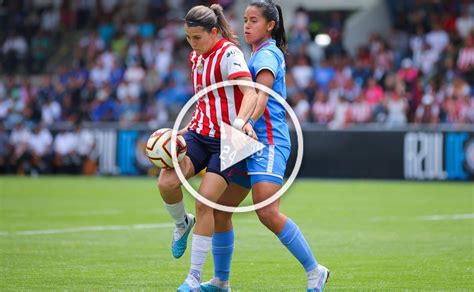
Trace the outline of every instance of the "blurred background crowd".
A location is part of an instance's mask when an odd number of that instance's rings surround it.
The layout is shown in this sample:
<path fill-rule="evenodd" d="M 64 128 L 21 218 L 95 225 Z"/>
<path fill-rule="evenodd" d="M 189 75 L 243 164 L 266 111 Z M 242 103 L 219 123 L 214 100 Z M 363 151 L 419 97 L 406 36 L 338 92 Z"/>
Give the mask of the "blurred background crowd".
<path fill-rule="evenodd" d="M 94 142 L 90 132 L 80 125 L 84 122 L 116 122 L 125 127 L 141 122 L 157 127 L 174 119 L 184 103 L 193 95 L 187 60 L 190 49 L 186 42 L 181 18 L 190 7 L 200 4 L 209 5 L 217 2 L 224 6 L 228 19 L 238 35 L 242 32 L 241 16 L 235 12 L 235 0 L 207 1 L 140 0 L 147 5 L 136 5 L 136 1 L 102 0 L 20 0 L 16 1 L 0 1 L 0 146 L 0 171 L 18 172 L 30 167 L 45 172 L 83 172 L 84 161 L 93 160 Z M 316 14 L 300 6 L 286 22 L 288 39 L 287 70 L 287 89 L 288 101 L 303 124 L 318 124 L 331 129 L 342 129 L 355 124 L 376 123 L 388 128 L 403 126 L 409 123 L 426 124 L 474 124 L 474 2 L 463 0 L 442 1 L 438 0 L 388 1 L 391 18 L 391 32 L 387 35 L 372 33 L 353 55 L 344 49 L 345 22 L 351 11 L 329 11 Z M 62 122 L 70 126 L 62 130 L 53 138 L 50 130 Z M 316 41 L 319 34 L 329 36 L 331 43 L 321 44 Z M 248 54 L 249 48 L 244 44 L 240 44 Z M 90 142 L 77 144 L 74 139 Z"/>

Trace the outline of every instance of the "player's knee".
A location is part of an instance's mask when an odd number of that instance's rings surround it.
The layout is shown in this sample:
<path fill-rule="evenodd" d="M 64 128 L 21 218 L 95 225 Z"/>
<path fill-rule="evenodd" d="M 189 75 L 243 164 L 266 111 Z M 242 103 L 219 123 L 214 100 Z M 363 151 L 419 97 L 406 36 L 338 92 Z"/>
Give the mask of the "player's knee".
<path fill-rule="evenodd" d="M 168 172 L 164 172 L 162 171 L 158 179 L 158 187 L 161 193 L 166 192 L 172 190 L 178 189 L 180 187 L 181 183 L 177 176 L 172 173 Z"/>
<path fill-rule="evenodd" d="M 225 229 L 225 227 L 229 224 L 230 224 L 232 213 L 225 212 L 218 210 L 214 210 L 214 219 L 216 227 L 216 230 L 218 227 L 216 226 L 220 226 L 220 227 Z"/>
<path fill-rule="evenodd" d="M 261 223 L 268 227 L 272 225 L 274 221 L 278 218 L 278 214 L 279 214 L 278 210 L 274 208 L 270 208 L 267 207 L 257 210 L 257 214 L 259 219 Z"/>
<path fill-rule="evenodd" d="M 198 217 L 200 217 L 204 216 L 208 214 L 211 214 L 212 216 L 213 210 L 213 209 L 205 204 L 201 202 L 197 201 L 199 202 L 196 202 L 196 213 Z"/>

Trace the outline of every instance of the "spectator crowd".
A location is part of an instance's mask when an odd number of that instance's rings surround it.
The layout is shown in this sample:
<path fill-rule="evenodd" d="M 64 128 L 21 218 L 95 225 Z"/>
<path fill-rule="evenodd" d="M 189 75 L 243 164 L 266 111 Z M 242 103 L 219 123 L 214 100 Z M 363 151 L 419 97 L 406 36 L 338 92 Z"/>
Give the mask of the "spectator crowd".
<path fill-rule="evenodd" d="M 240 17 L 233 12 L 234 1 L 180 1 L 148 0 L 141 6 L 130 0 L 35 1 L 20 0 L 0 2 L 0 122 L 0 163 L 3 170 L 22 172 L 28 169 L 46 172 L 77 172 L 93 151 L 93 140 L 83 149 L 73 148 L 74 139 L 90 139 L 89 133 L 80 126 L 82 122 L 118 122 L 122 127 L 144 122 L 155 126 L 174 120 L 181 107 L 192 95 L 187 57 L 190 49 L 185 39 L 182 22 L 183 13 L 193 5 L 219 2 L 225 7 L 227 16 L 236 33 L 242 31 Z M 343 47 L 345 13 L 338 11 L 330 12 L 324 21 L 315 19 L 309 11 L 299 8 L 287 22 L 288 46 L 286 79 L 288 100 L 302 123 L 316 123 L 332 129 L 341 129 L 353 124 L 378 123 L 390 127 L 402 126 L 408 123 L 433 124 L 474 124 L 474 5 L 470 0 L 387 1 L 392 17 L 392 29 L 389 35 L 371 34 L 363 45 L 352 55 Z M 59 132 L 53 140 L 49 128 L 61 122 L 74 126 L 75 130 Z M 318 46 L 313 39 L 318 32 L 330 35 L 331 43 L 325 47 Z M 32 136 L 37 143 L 28 143 Z M 8 136 L 6 129 L 13 129 Z M 17 163 L 11 164 L 12 156 Z"/>
<path fill-rule="evenodd" d="M 393 25 L 390 34 L 384 37 L 376 33 L 372 33 L 364 46 L 359 47 L 353 56 L 345 52 L 342 44 L 343 28 L 343 15 L 340 11 L 331 13 L 324 32 L 331 37 L 332 43 L 322 51 L 313 43 L 311 29 L 314 25 L 307 10 L 300 9 L 296 12 L 290 31 L 289 53 L 287 57 L 287 82 L 289 99 L 301 123 L 319 123 L 338 130 L 352 124 L 369 123 L 378 123 L 390 127 L 402 126 L 408 123 L 433 124 L 445 123 L 450 124 L 474 124 L 474 3 L 470 1 L 405 1 L 386 1 L 391 8 Z"/>

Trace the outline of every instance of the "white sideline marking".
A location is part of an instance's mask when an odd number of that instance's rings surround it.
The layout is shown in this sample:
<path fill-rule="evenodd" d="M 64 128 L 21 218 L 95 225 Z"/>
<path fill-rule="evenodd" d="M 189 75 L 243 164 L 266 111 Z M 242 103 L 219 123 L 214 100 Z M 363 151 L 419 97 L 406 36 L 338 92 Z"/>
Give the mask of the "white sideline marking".
<path fill-rule="evenodd" d="M 86 217 L 88 216 L 107 215 L 116 215 L 121 213 L 121 211 L 117 209 L 110 209 L 112 210 L 92 211 L 88 211 L 68 212 L 53 212 L 46 214 L 49 216 L 55 217 L 56 216 L 62 217 L 63 216 L 82 216 Z"/>
<path fill-rule="evenodd" d="M 432 215 L 422 216 L 414 218 L 415 220 L 430 221 L 440 221 L 455 220 L 459 220 L 474 219 L 474 213 L 469 213 L 467 214 L 458 214 L 436 215 Z M 373 217 L 369 220 L 373 222 L 395 221 L 414 220 L 406 217 L 391 216 L 387 216 L 385 217 Z"/>
<path fill-rule="evenodd" d="M 421 217 L 421 220 L 434 221 L 454 220 L 474 219 L 474 214 L 472 213 L 468 214 L 462 214 L 442 215 L 437 215 L 425 216 Z"/>
<path fill-rule="evenodd" d="M 92 211 L 88 211 L 64 212 L 66 211 L 58 212 L 50 212 L 41 214 L 41 216 L 48 217 L 63 217 L 67 216 L 78 217 L 101 216 L 113 215 L 117 215 L 122 213 L 122 211 L 117 209 L 109 209 L 111 210 Z M 30 216 L 30 214 L 28 213 L 12 213 L 14 214 L 10 214 L 6 215 L 7 217 L 14 218 L 26 218 Z"/>
<path fill-rule="evenodd" d="M 165 223 L 159 223 L 155 224 L 146 224 L 124 225 L 119 225 L 97 226 L 90 226 L 70 228 L 59 229 L 39 230 L 16 231 L 14 232 L 0 231 L 0 236 L 17 235 L 36 235 L 55 234 L 72 233 L 94 231 L 106 231 L 129 230 L 152 229 L 173 227 L 175 224 Z"/>

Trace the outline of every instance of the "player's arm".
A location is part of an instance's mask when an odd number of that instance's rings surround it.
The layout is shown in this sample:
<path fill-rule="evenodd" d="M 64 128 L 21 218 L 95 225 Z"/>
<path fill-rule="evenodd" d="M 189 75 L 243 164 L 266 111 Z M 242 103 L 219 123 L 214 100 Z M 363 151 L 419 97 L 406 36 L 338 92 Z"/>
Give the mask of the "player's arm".
<path fill-rule="evenodd" d="M 243 93 L 243 97 L 240 109 L 237 117 L 243 120 L 244 121 L 248 121 L 255 109 L 257 102 L 257 94 L 255 88 L 249 86 L 239 85 L 239 90 Z M 240 80 L 252 82 L 251 78 L 249 77 L 239 77 L 234 80 Z"/>
<path fill-rule="evenodd" d="M 259 119 L 263 114 L 266 107 L 268 101 L 269 95 L 267 92 L 260 90 L 257 92 L 258 96 L 256 106 L 251 116 L 251 119 L 255 121 Z M 258 73 L 256 78 L 256 82 L 269 88 L 272 88 L 275 78 L 273 74 L 270 70 L 266 69 L 263 69 Z"/>
<path fill-rule="evenodd" d="M 239 90 L 243 93 L 243 97 L 240 109 L 236 119 L 233 121 L 233 126 L 240 129 L 245 133 L 251 137 L 257 140 L 257 137 L 253 128 L 253 122 L 247 123 L 252 114 L 255 110 L 257 103 L 257 94 L 255 88 L 250 86 L 239 85 Z M 237 77 L 236 80 L 242 80 L 251 82 L 252 81 L 250 77 Z"/>
<path fill-rule="evenodd" d="M 254 137 L 253 127 L 247 126 L 247 123 L 255 108 L 257 100 L 257 94 L 253 85 L 249 86 L 239 85 L 239 89 L 242 93 L 243 97 L 239 111 L 234 121 L 232 121 L 232 126 L 246 133 L 250 136 Z M 226 60 L 225 61 L 228 73 L 228 80 L 234 80 L 252 82 L 251 75 L 242 52 L 237 47 L 231 47 L 225 56 Z"/>

